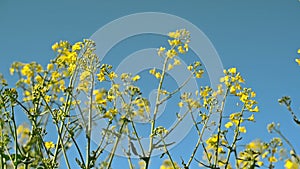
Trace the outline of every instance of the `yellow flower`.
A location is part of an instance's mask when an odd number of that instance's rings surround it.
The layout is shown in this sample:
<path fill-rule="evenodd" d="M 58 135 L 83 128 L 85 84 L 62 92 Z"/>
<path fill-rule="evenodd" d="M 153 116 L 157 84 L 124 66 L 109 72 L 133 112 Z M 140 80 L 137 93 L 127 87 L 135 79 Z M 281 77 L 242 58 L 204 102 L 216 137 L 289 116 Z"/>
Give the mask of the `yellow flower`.
<path fill-rule="evenodd" d="M 175 32 L 169 32 L 168 36 L 171 38 L 179 38 L 180 36 L 180 32 L 178 30 Z"/>
<path fill-rule="evenodd" d="M 38 75 L 38 76 L 35 77 L 35 79 L 38 83 L 42 83 L 43 79 L 42 77 Z"/>
<path fill-rule="evenodd" d="M 300 64 L 300 59 L 296 58 L 298 59 L 295 59 L 295 60 L 298 64 L 299 66 Z"/>
<path fill-rule="evenodd" d="M 166 69 L 171 70 L 173 69 L 173 65 L 172 64 L 168 64 L 168 68 Z"/>
<path fill-rule="evenodd" d="M 145 161 L 142 160 L 138 162 L 138 163 L 140 167 L 140 169 L 145 169 L 146 164 Z"/>
<path fill-rule="evenodd" d="M 226 128 L 229 128 L 233 126 L 233 123 L 231 122 L 227 122 L 225 125 Z"/>
<path fill-rule="evenodd" d="M 239 127 L 239 131 L 243 133 L 246 133 L 246 129 L 243 125 L 242 127 Z"/>
<path fill-rule="evenodd" d="M 111 101 L 115 99 L 115 96 L 113 95 L 108 95 L 107 98 L 107 100 L 111 102 Z"/>
<path fill-rule="evenodd" d="M 232 68 L 228 69 L 228 72 L 232 74 L 236 74 L 236 68 Z"/>
<path fill-rule="evenodd" d="M 254 121 L 255 120 L 254 115 L 253 113 L 248 119 L 250 121 Z"/>
<path fill-rule="evenodd" d="M 169 58 L 173 58 L 173 57 L 178 55 L 178 54 L 174 49 L 170 49 L 172 50 L 168 50 L 166 53 L 166 56 Z"/>
<path fill-rule="evenodd" d="M 256 94 L 253 90 L 250 95 L 251 98 L 256 97 Z"/>
<path fill-rule="evenodd" d="M 235 94 L 236 92 L 236 90 L 235 86 L 231 86 L 230 88 L 230 92 L 231 94 Z"/>
<path fill-rule="evenodd" d="M 300 49 L 298 49 L 297 53 L 300 54 Z"/>
<path fill-rule="evenodd" d="M 51 141 L 49 142 L 45 142 L 45 145 L 46 149 L 50 149 L 55 147 L 54 143 Z"/>
<path fill-rule="evenodd" d="M 58 47 L 59 49 L 59 45 L 56 41 L 56 43 L 52 45 L 52 49 L 53 51 L 57 51 Z"/>
<path fill-rule="evenodd" d="M 160 72 L 156 72 L 155 75 L 155 76 L 157 79 L 161 78 L 161 76 Z"/>
<path fill-rule="evenodd" d="M 179 102 L 178 105 L 180 108 L 183 107 L 184 103 L 183 105 L 183 102 Z"/>
<path fill-rule="evenodd" d="M 186 43 L 184 46 L 184 47 L 186 51 L 187 52 L 189 48 L 188 44 Z"/>
<path fill-rule="evenodd" d="M 261 161 L 259 161 L 258 160 L 257 165 L 261 167 L 262 166 L 265 164 Z"/>
<path fill-rule="evenodd" d="M 241 101 L 245 103 L 248 99 L 248 95 L 246 93 L 242 93 L 240 97 L 240 101 Z"/>
<path fill-rule="evenodd" d="M 53 69 L 54 67 L 54 65 L 50 63 L 50 64 L 47 65 L 47 70 L 49 71 Z"/>
<path fill-rule="evenodd" d="M 198 70 L 200 71 L 195 72 L 196 76 L 196 78 L 201 78 L 204 72 L 203 70 Z"/>
<path fill-rule="evenodd" d="M 13 75 L 15 71 L 15 69 L 11 67 L 9 70 L 11 75 Z"/>
<path fill-rule="evenodd" d="M 277 161 L 276 157 L 272 156 L 268 158 L 268 161 L 274 163 L 272 162 L 277 162 Z"/>
<path fill-rule="evenodd" d="M 285 161 L 285 165 L 284 165 L 286 169 L 299 169 L 300 166 L 299 165 L 297 162 L 293 162 L 293 161 L 289 159 Z"/>
<path fill-rule="evenodd" d="M 155 75 L 156 71 L 156 69 L 154 68 L 150 70 L 149 71 L 150 74 Z"/>
<path fill-rule="evenodd" d="M 165 160 L 161 166 L 160 165 L 160 169 L 179 169 L 180 168 L 176 162 L 174 162 L 175 168 L 173 166 L 172 162 L 169 160 Z"/>
<path fill-rule="evenodd" d="M 165 47 L 160 47 L 157 52 L 159 56 L 162 56 L 165 50 Z"/>
<path fill-rule="evenodd" d="M 101 82 L 107 79 L 105 79 L 105 74 L 101 71 L 98 75 L 97 73 L 98 80 Z"/>
<path fill-rule="evenodd" d="M 174 63 L 172 64 L 176 65 L 180 65 L 181 63 L 179 59 L 174 58 Z"/>
<path fill-rule="evenodd" d="M 82 42 L 79 42 L 75 43 L 72 47 L 72 51 L 79 51 L 81 48 Z"/>
<path fill-rule="evenodd" d="M 80 81 L 86 80 L 90 75 L 92 73 L 89 71 L 85 71 L 81 73 L 80 77 Z"/>
<path fill-rule="evenodd" d="M 133 77 L 132 80 L 132 81 L 136 81 L 140 79 L 140 77 L 141 76 L 137 75 Z"/>
<path fill-rule="evenodd" d="M 110 72 L 108 75 L 109 79 L 113 80 L 113 79 L 117 77 L 117 74 L 114 72 Z"/>
<path fill-rule="evenodd" d="M 28 138 L 28 137 L 30 133 L 30 132 L 29 128 L 28 128 L 23 125 L 19 125 L 17 129 L 17 135 L 20 135 L 22 139 Z"/>
<path fill-rule="evenodd" d="M 178 46 L 178 48 L 177 48 L 179 53 L 184 54 L 186 52 L 183 48 L 182 46 Z"/>
<path fill-rule="evenodd" d="M 254 109 L 250 109 L 251 112 L 259 112 L 259 109 L 257 105 Z"/>
<path fill-rule="evenodd" d="M 50 102 L 51 98 L 51 96 L 47 95 L 45 96 L 45 100 L 48 104 Z"/>
<path fill-rule="evenodd" d="M 24 76 L 30 77 L 29 78 L 33 76 L 34 72 L 31 70 L 30 65 L 31 64 L 26 64 L 21 70 L 21 74 Z"/>
<path fill-rule="evenodd" d="M 193 65 L 192 67 L 191 65 L 186 68 L 190 71 L 193 69 Z"/>
<path fill-rule="evenodd" d="M 114 117 L 118 112 L 117 109 L 109 109 L 104 115 L 103 117 L 106 118 L 110 118 L 110 119 Z"/>

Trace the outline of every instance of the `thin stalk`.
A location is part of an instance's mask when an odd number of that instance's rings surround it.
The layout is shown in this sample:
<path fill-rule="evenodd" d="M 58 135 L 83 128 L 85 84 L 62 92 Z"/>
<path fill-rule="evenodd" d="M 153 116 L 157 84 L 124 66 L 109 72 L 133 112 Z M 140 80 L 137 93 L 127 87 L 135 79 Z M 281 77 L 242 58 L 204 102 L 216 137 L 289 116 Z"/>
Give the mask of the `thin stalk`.
<path fill-rule="evenodd" d="M 101 149 L 103 142 L 104 144 L 104 142 L 106 135 L 108 132 L 107 132 L 109 128 L 112 123 L 112 120 L 110 120 L 105 130 L 105 132 L 100 142 L 100 143 L 95 152 L 97 152 L 95 153 L 96 155 L 95 159 L 98 159 L 99 155 L 100 156 L 103 149 L 102 147 Z M 98 153 L 99 151 L 99 154 L 96 154 Z"/>
<path fill-rule="evenodd" d="M 236 142 L 237 142 L 239 134 L 240 134 L 239 129 L 241 123 L 242 117 L 243 119 L 243 115 L 245 108 L 245 104 L 244 104 L 242 109 L 240 117 L 236 128 L 232 144 L 231 145 L 229 148 L 229 150 L 227 154 L 225 165 L 225 167 L 226 169 L 229 163 L 230 157 L 232 152 L 235 151 Z"/>
<path fill-rule="evenodd" d="M 164 102 L 169 99 L 175 94 L 181 90 L 190 80 L 193 76 L 194 77 L 192 73 L 182 84 L 182 85 L 177 88 L 177 89 L 172 92 L 167 96 L 160 100 L 157 104 L 160 105 Z"/>
<path fill-rule="evenodd" d="M 299 157 L 298 157 L 295 149 L 289 140 L 282 134 L 280 130 L 278 130 L 275 128 L 274 127 L 274 131 L 280 135 L 280 137 L 282 137 L 285 142 L 289 145 L 292 150 L 296 155 L 294 156 L 297 160 L 297 162 L 300 162 L 300 161 Z"/>
<path fill-rule="evenodd" d="M 159 104 L 158 104 L 160 100 L 160 93 L 162 86 L 164 78 L 166 71 L 166 66 L 168 61 L 168 57 L 166 57 L 163 64 L 162 74 L 160 80 L 157 90 L 156 102 L 155 102 L 156 104 L 154 109 L 153 118 L 151 124 L 151 136 L 155 128 L 156 117 L 158 112 Z M 149 159 L 151 155 L 153 150 L 153 139 L 155 138 L 151 137 L 150 136 L 149 153 Z M 146 169 L 147 169 L 150 161 L 150 158 L 146 163 Z"/>
<path fill-rule="evenodd" d="M 129 166 L 130 169 L 134 169 L 131 158 L 130 157 L 130 144 L 128 144 L 128 152 L 125 152 L 125 149 L 124 151 L 127 156 L 127 158 Z M 128 140 L 130 143 L 130 138 L 128 135 Z"/>
<path fill-rule="evenodd" d="M 194 158 L 199 147 L 202 142 L 202 140 L 203 134 L 207 126 L 208 121 L 210 118 L 210 116 L 212 112 L 212 107 L 210 107 L 209 111 L 209 115 L 207 119 L 206 119 L 204 124 L 201 130 L 201 132 L 194 117 L 192 113 L 191 114 L 194 125 L 197 131 L 197 133 L 199 137 L 196 144 L 192 154 L 191 155 L 189 160 L 186 165 L 188 167 L 189 167 L 191 163 Z"/>
<path fill-rule="evenodd" d="M 14 129 L 15 141 L 15 157 L 14 161 L 15 165 L 15 169 L 17 169 L 18 163 L 17 161 L 18 157 L 17 159 L 18 155 L 18 141 L 17 130 L 14 114 L 14 108 L 11 104 L 12 118 L 12 120 Z"/>
<path fill-rule="evenodd" d="M 227 87 L 226 91 L 222 100 L 220 111 L 220 116 L 218 124 L 218 128 L 217 141 L 215 156 L 215 161 L 214 165 L 217 166 L 218 160 L 218 152 L 220 137 L 221 132 L 222 118 L 226 100 L 226 98 L 229 92 L 230 87 Z"/>
<path fill-rule="evenodd" d="M 92 122 L 92 115 L 93 103 L 93 99 L 94 83 L 94 79 L 95 81 L 94 76 L 92 72 L 91 78 L 92 78 L 90 94 L 89 112 L 88 118 L 89 118 L 88 120 L 88 124 L 86 137 L 87 141 L 86 156 L 86 168 L 88 169 L 90 165 L 90 159 L 91 143 L 91 138 Z"/>
<path fill-rule="evenodd" d="M 124 126 L 126 122 L 124 120 L 121 126 L 119 131 L 120 135 L 116 137 L 116 141 L 109 156 L 108 164 L 106 169 L 109 169 L 111 166 L 115 153 L 116 150 L 122 135 L 122 131 Z"/>
<path fill-rule="evenodd" d="M 168 156 L 174 169 L 176 169 L 176 166 L 169 151 L 168 150 L 165 142 L 162 135 L 161 134 L 161 138 L 164 146 L 165 152 Z"/>
<path fill-rule="evenodd" d="M 62 135 L 61 131 L 57 123 L 55 123 L 56 128 L 58 132 L 58 141 L 60 141 L 56 144 L 56 148 L 54 157 L 52 162 L 56 162 L 56 158 L 58 153 L 58 146 L 60 142 L 61 146 L 61 147 L 63 151 L 63 155 L 67 166 L 69 168 L 67 169 L 71 169 L 68 158 L 66 153 L 65 146 L 63 142 Z M 54 113 L 45 99 L 45 97 L 42 97 L 52 116 L 53 117 L 55 117 Z M 64 126 L 62 121 L 61 125 L 61 129 Z"/>
<path fill-rule="evenodd" d="M 138 135 L 136 128 L 133 121 L 131 120 L 132 127 L 136 136 L 136 138 L 140 147 L 142 151 L 143 157 L 145 157 L 145 153 L 143 147 L 141 143 L 140 138 Z"/>

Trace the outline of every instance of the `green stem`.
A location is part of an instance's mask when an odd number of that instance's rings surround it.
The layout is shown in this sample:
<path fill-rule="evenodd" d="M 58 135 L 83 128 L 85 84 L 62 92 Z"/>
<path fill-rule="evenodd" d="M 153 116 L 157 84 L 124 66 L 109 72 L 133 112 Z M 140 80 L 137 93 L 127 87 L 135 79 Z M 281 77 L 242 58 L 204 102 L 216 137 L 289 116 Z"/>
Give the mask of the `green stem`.
<path fill-rule="evenodd" d="M 168 150 L 166 144 L 162 135 L 161 134 L 161 138 L 164 146 L 165 152 L 168 156 L 174 169 L 176 169 L 176 166 L 173 160 L 171 155 Z"/>
<path fill-rule="evenodd" d="M 90 160 L 91 155 L 90 157 L 91 145 L 91 137 L 92 123 L 93 101 L 94 82 L 94 76 L 92 72 L 91 74 L 92 82 L 91 82 L 90 99 L 89 108 L 88 119 L 89 117 L 88 122 L 88 124 L 86 137 L 87 141 L 86 156 L 86 169 L 89 169 L 90 167 L 90 162 L 91 158 Z"/>
<path fill-rule="evenodd" d="M 126 123 L 125 120 L 124 120 L 119 130 L 119 134 L 121 134 L 117 136 L 116 139 L 115 143 L 109 156 L 108 164 L 106 169 L 109 169 L 111 166 L 115 153 L 116 150 L 122 135 L 122 131 L 125 124 Z"/>
<path fill-rule="evenodd" d="M 134 122 L 131 120 L 132 127 L 136 136 L 136 138 L 140 147 L 142 151 L 143 157 L 145 157 L 145 153 L 143 147 L 141 143 L 140 138 L 138 135 Z"/>
<path fill-rule="evenodd" d="M 226 160 L 225 164 L 225 168 L 229 167 L 228 166 L 231 154 L 231 153 L 235 151 L 236 143 L 238 141 L 238 137 L 240 133 L 239 131 L 239 127 L 240 127 L 243 116 L 243 114 L 245 109 L 245 105 L 244 103 L 240 116 L 235 132 L 234 136 L 233 141 L 230 147 L 229 146 L 229 151 L 228 151 Z"/>
<path fill-rule="evenodd" d="M 162 86 L 163 82 L 166 71 L 166 66 L 169 59 L 170 58 L 166 57 L 165 58 L 163 65 L 162 73 L 159 84 L 157 90 L 156 102 L 154 110 L 153 117 L 151 124 L 151 134 L 149 148 L 149 158 L 148 156 L 149 160 L 146 163 L 146 169 L 148 169 L 149 163 L 150 163 L 150 159 L 153 149 L 153 141 L 154 137 L 153 139 L 152 135 L 155 128 L 156 116 L 158 112 L 160 97 L 161 91 L 160 93 Z"/>
<path fill-rule="evenodd" d="M 214 167 L 216 167 L 218 163 L 218 151 L 220 138 L 221 132 L 222 118 L 226 100 L 226 98 L 229 92 L 230 87 L 231 86 L 227 87 L 226 91 L 222 100 L 220 111 L 220 116 L 218 124 L 217 142 L 216 148 L 215 157 Z"/>
<path fill-rule="evenodd" d="M 190 157 L 189 161 L 187 162 L 186 167 L 189 167 L 191 163 L 194 158 L 199 147 L 202 142 L 202 138 L 205 130 L 207 128 L 207 124 L 210 118 L 210 116 L 212 112 L 212 107 L 210 107 L 209 112 L 208 118 L 206 119 L 202 128 L 200 132 L 200 130 L 194 117 L 192 113 L 191 114 L 194 125 L 197 131 L 198 136 L 199 136 L 196 144 L 191 156 Z"/>

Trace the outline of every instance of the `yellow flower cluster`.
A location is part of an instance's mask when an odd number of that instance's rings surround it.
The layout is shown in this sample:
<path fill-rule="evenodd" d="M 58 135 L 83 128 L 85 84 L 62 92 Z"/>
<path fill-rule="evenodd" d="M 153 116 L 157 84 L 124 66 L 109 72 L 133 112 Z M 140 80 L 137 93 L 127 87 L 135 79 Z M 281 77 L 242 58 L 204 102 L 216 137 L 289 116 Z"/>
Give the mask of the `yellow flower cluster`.
<path fill-rule="evenodd" d="M 116 73 L 110 69 L 112 69 L 112 66 L 107 64 L 103 64 L 100 69 L 100 71 L 97 75 L 99 81 L 102 82 L 109 79 L 109 80 L 113 80 L 117 77 L 118 77 Z M 107 77 L 109 78 L 106 78 Z"/>
<path fill-rule="evenodd" d="M 166 68 L 169 72 L 171 70 L 176 66 L 181 64 L 181 61 L 178 59 L 174 57 L 178 56 L 180 54 L 184 54 L 188 51 L 189 47 L 190 37 L 190 33 L 184 29 L 180 30 L 178 30 L 174 32 L 170 32 L 168 37 L 172 38 L 168 40 L 170 47 L 169 49 L 166 49 L 166 47 L 160 47 L 157 51 L 158 56 L 165 57 L 166 61 Z M 160 72 L 156 71 L 155 67 L 154 69 L 149 70 L 150 74 L 154 75 L 157 79 L 160 79 L 162 75 Z M 173 63 L 172 63 L 168 60 L 173 60 Z"/>
<path fill-rule="evenodd" d="M 58 57 L 56 59 L 56 63 L 59 69 L 60 68 L 67 68 L 67 71 L 63 72 L 67 75 L 72 75 L 74 72 L 76 68 L 77 58 L 78 60 L 78 55 L 80 51 L 84 46 L 85 45 L 81 42 L 78 42 L 73 45 L 72 45 L 67 41 L 61 41 L 52 45 L 52 50 L 58 53 Z M 48 67 L 51 68 L 51 67 L 52 66 Z"/>
<path fill-rule="evenodd" d="M 187 67 L 188 70 L 192 72 L 195 76 L 197 78 L 202 78 L 204 71 L 204 70 L 199 67 L 202 65 L 199 61 L 197 61 Z"/>
<path fill-rule="evenodd" d="M 155 69 L 157 68 L 152 68 L 154 69 L 149 70 L 149 73 L 153 75 L 158 79 L 162 78 L 161 77 L 161 73 L 160 72 Z"/>
<path fill-rule="evenodd" d="M 192 108 L 196 109 L 201 107 L 201 105 L 199 101 L 200 100 L 197 100 L 191 97 L 191 93 L 183 93 L 180 98 L 181 98 L 181 100 L 178 104 L 179 107 L 183 107 L 184 104 L 186 104 L 186 106 L 190 109 L 194 109 Z"/>

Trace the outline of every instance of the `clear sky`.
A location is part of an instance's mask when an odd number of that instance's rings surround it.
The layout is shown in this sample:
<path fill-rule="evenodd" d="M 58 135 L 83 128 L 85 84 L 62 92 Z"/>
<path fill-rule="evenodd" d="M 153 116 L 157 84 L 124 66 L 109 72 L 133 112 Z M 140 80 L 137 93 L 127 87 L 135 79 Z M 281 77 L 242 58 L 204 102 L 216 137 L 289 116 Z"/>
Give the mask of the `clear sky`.
<path fill-rule="evenodd" d="M 266 125 L 272 121 L 281 123 L 281 129 L 292 142 L 300 151 L 299 136 L 300 127 L 295 125 L 284 107 L 280 106 L 277 101 L 282 96 L 287 95 L 293 97 L 293 107 L 296 113 L 300 118 L 300 97 L 299 93 L 300 79 L 300 68 L 294 61 L 297 56 L 297 50 L 300 46 L 300 37 L 299 33 L 300 27 L 300 2 L 296 0 L 230 0 L 226 1 L 208 0 L 194 0 L 186 1 L 180 0 L 165 1 L 159 0 L 145 1 L 133 0 L 123 1 L 119 0 L 105 1 L 81 1 L 77 0 L 67 1 L 54 0 L 46 2 L 37 0 L 25 1 L 18 1 L 0 0 L 0 70 L 12 84 L 15 80 L 9 76 L 8 70 L 10 65 L 13 61 L 20 61 L 24 62 L 35 61 L 45 64 L 54 56 L 50 46 L 55 42 L 61 40 L 67 40 L 74 42 L 90 37 L 93 33 L 106 24 L 123 16 L 140 12 L 160 12 L 172 14 L 187 20 L 203 31 L 210 40 L 218 53 L 224 68 L 235 66 L 242 74 L 246 80 L 246 84 L 257 92 L 257 98 L 261 112 L 256 115 L 256 123 L 247 127 L 247 140 L 258 138 L 269 140 L 273 135 L 267 134 Z M 136 38 L 136 42 L 142 42 L 146 40 L 144 44 L 127 43 L 119 44 L 114 48 L 125 51 L 119 57 L 124 57 L 137 49 L 157 47 L 164 43 L 166 39 L 159 37 L 145 35 L 142 39 Z M 173 153 L 181 153 L 180 148 Z M 187 140 L 182 144 L 189 144 Z M 153 164 L 154 168 L 159 164 Z M 111 61 L 119 61 L 112 59 Z"/>

